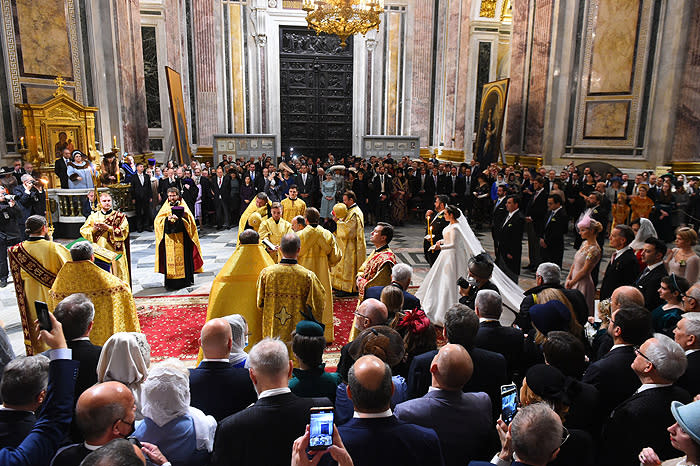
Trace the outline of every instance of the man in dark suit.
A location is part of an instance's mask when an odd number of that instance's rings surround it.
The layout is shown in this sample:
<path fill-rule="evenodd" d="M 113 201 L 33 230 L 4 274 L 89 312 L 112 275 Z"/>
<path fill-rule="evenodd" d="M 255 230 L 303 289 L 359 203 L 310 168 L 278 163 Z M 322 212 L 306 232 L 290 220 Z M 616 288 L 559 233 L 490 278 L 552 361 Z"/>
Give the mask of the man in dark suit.
<path fill-rule="evenodd" d="M 228 206 L 230 202 L 229 193 L 230 195 L 230 179 L 228 175 L 225 175 L 222 168 L 218 167 L 216 170 L 216 177 L 211 182 L 211 187 L 214 197 L 214 203 L 216 210 L 216 215 L 217 229 L 226 229 L 230 228 L 230 222 Z"/>
<path fill-rule="evenodd" d="M 619 404 L 634 393 L 640 385 L 640 381 L 630 366 L 635 357 L 633 346 L 642 344 L 648 337 L 651 331 L 651 320 L 650 313 L 641 306 L 630 305 L 613 312 L 607 331 L 613 339 L 614 344 L 611 350 L 597 361 L 591 364 L 584 374 L 583 382 L 593 385 L 597 388 L 600 394 L 602 415 L 607 416 Z"/>
<path fill-rule="evenodd" d="M 446 313 L 443 334 L 448 342 L 462 345 L 469 353 L 473 361 L 474 369 L 472 377 L 463 387 L 463 392 L 486 392 L 491 400 L 494 419 L 499 416 L 501 403 L 500 390 L 501 385 L 508 383 L 507 372 L 507 364 L 505 358 L 500 354 L 474 347 L 474 343 L 479 327 L 479 319 L 473 310 L 462 304 L 455 304 Z M 413 398 L 421 397 L 427 393 L 431 382 L 430 366 L 433 358 L 437 353 L 437 349 L 414 357 L 411 363 L 407 380 L 408 397 Z"/>
<path fill-rule="evenodd" d="M 503 226 L 503 224 L 508 214 L 506 207 L 506 185 L 499 185 L 496 192 L 497 198 L 494 203 L 491 215 L 491 221 L 492 225 L 491 230 L 494 247 L 495 257 L 499 258 L 500 240 L 500 232 Z"/>
<path fill-rule="evenodd" d="M 672 402 L 678 401 L 684 404 L 691 402 L 692 398 L 686 390 L 673 384 L 685 371 L 687 363 L 683 349 L 670 338 L 662 334 L 656 334 L 634 350 L 635 356 L 631 366 L 641 385 L 636 393 L 617 406 L 604 429 L 602 446 L 599 463 L 606 466 L 635 465 L 639 463 L 638 454 L 644 447 L 651 447 L 662 461 L 677 457 L 679 452 L 670 444 L 667 428 L 676 422 L 669 408 Z"/>
<path fill-rule="evenodd" d="M 400 420 L 435 430 L 440 442 L 446 466 L 462 466 L 472 459 L 489 459 L 491 451 L 490 445 L 495 433 L 493 427 L 491 408 L 491 401 L 485 393 L 463 393 L 462 388 L 472 376 L 473 364 L 468 352 L 461 345 L 447 344 L 441 348 L 432 361 L 430 369 L 432 379 L 431 386 L 432 390 L 422 397 L 401 403 L 395 407 L 394 414 Z"/>
<path fill-rule="evenodd" d="M 687 367 L 684 373 L 677 381 L 677 385 L 687 390 L 692 395 L 700 394 L 700 313 L 694 312 L 689 313 L 685 313 L 683 318 L 678 322 L 674 331 L 674 340 L 684 349 L 687 360 Z"/>
<path fill-rule="evenodd" d="M 443 195 L 439 195 L 435 197 L 434 204 L 435 211 L 429 209 L 426 213 L 426 219 L 431 227 L 429 229 L 426 225 L 426 236 L 432 234 L 432 243 L 429 238 L 424 239 L 423 247 L 426 260 L 431 266 L 436 261 L 440 251 L 438 250 L 430 250 L 431 244 L 433 245 L 443 238 L 442 232 L 449 223 L 444 219 L 444 210 L 449 200 L 447 196 Z"/>
<path fill-rule="evenodd" d="M 437 168 L 433 168 L 427 175 L 425 183 L 426 197 L 425 205 L 427 210 L 431 208 L 433 204 L 434 198 L 438 194 L 438 186 L 440 182 L 440 177 L 439 177 Z"/>
<path fill-rule="evenodd" d="M 464 178 L 458 175 L 457 167 L 451 167 L 451 173 L 446 177 L 447 193 L 449 197 L 449 204 L 459 208 L 463 202 L 463 197 L 465 189 Z"/>
<path fill-rule="evenodd" d="M 135 218 L 137 229 L 141 233 L 144 229 L 152 231 L 152 220 L 150 210 L 150 204 L 153 196 L 152 191 L 150 178 L 148 174 L 144 173 L 144 165 L 141 161 L 136 164 L 136 174 L 131 177 L 131 183 L 130 190 L 136 213 Z"/>
<path fill-rule="evenodd" d="M 212 464 L 216 466 L 233 465 L 249 466 L 256 465 L 285 465 L 291 462 L 291 447 L 295 439 L 303 434 L 309 421 L 309 408 L 316 406 L 332 406 L 328 398 L 301 398 L 291 393 L 288 387 L 288 381 L 292 374 L 293 367 L 286 345 L 280 340 L 264 339 L 253 347 L 248 356 L 250 377 L 258 394 L 258 400 L 247 408 L 222 420 L 217 428 L 212 459 Z"/>
<path fill-rule="evenodd" d="M 540 241 L 540 245 L 542 258 L 545 261 L 554 263 L 561 267 L 562 266 L 564 249 L 564 237 L 568 229 L 568 219 L 562 205 L 562 200 L 560 195 L 554 194 L 547 197 L 549 212 Z"/>
<path fill-rule="evenodd" d="M 356 315 L 353 324 L 357 331 L 358 335 L 366 329 L 375 326 L 387 324 L 388 316 L 388 311 L 386 305 L 379 300 L 374 298 L 369 298 L 362 301 L 356 311 Z M 349 370 L 354 362 L 353 358 L 350 354 L 351 341 L 342 347 L 340 352 L 340 356 L 336 371 L 340 374 L 343 380 L 347 380 Z"/>
<path fill-rule="evenodd" d="M 159 181 L 158 189 L 159 197 L 159 202 L 160 204 L 164 203 L 167 199 L 167 190 L 172 187 L 178 188 L 180 191 L 180 186 L 172 168 L 166 168 L 164 175 Z"/>
<path fill-rule="evenodd" d="M 393 388 L 390 367 L 374 355 L 366 355 L 358 359 L 349 372 L 348 393 L 354 406 L 356 416 L 338 429 L 344 445 L 356 464 L 373 465 L 399 464 L 403 466 L 444 465 L 439 439 L 434 430 L 402 421 L 392 414 L 390 404 Z"/>
<path fill-rule="evenodd" d="M 601 300 L 610 298 L 614 290 L 622 286 L 629 286 L 634 285 L 639 271 L 639 266 L 634 252 L 629 246 L 635 236 L 633 231 L 628 225 L 618 225 L 610 232 L 610 246 L 615 249 L 610 261 L 605 271 L 600 290 L 600 298 Z"/>
<path fill-rule="evenodd" d="M 404 298 L 403 305 L 403 310 L 412 310 L 421 307 L 420 300 L 412 294 L 406 291 L 410 285 L 413 273 L 413 269 L 410 265 L 403 263 L 399 263 L 392 267 L 392 282 L 389 286 L 395 286 L 402 290 Z M 381 297 L 381 293 L 384 288 L 383 286 L 376 286 L 365 289 L 364 299 L 373 298 L 379 300 Z"/>
<path fill-rule="evenodd" d="M 35 414 L 44 401 L 49 373 L 49 362 L 44 358 L 36 355 L 12 360 L 6 365 L 0 385 L 4 409 L 0 411 L 0 448 L 15 448 L 20 445 L 25 438 L 31 431 L 36 421 Z"/>
<path fill-rule="evenodd" d="M 308 172 L 308 165 L 302 164 L 296 177 L 296 184 L 298 189 L 299 197 L 306 203 L 307 207 L 313 206 L 313 197 L 319 188 L 316 177 L 312 174 Z"/>
<path fill-rule="evenodd" d="M 212 180 L 216 176 L 209 177 L 209 172 L 206 168 L 202 170 L 199 182 L 201 189 L 201 205 L 202 225 L 213 226 L 212 219 L 211 217 L 215 217 L 216 204 L 213 191 Z M 210 215 L 210 211 L 214 213 L 214 215 Z"/>
<path fill-rule="evenodd" d="M 520 200 L 517 196 L 511 195 L 505 200 L 506 215 L 501 224 L 499 231 L 499 255 L 497 258 L 498 265 L 503 265 L 503 271 L 517 284 L 520 273 L 522 250 L 522 242 L 525 225 L 524 218 L 519 209 Z"/>
<path fill-rule="evenodd" d="M 500 319 L 502 311 L 502 300 L 500 295 L 492 290 L 482 290 L 477 293 L 475 304 L 475 311 L 480 321 L 479 329 L 476 336 L 474 346 L 503 355 L 508 365 L 508 376 L 512 381 L 514 372 L 520 369 L 520 356 L 523 350 L 524 339 L 522 330 L 511 327 L 505 327 L 500 324 Z"/>
<path fill-rule="evenodd" d="M 385 173 L 385 169 L 383 165 L 379 165 L 377 168 L 377 172 L 372 181 L 375 205 L 375 213 L 377 222 L 390 222 L 391 220 L 390 201 L 393 190 L 393 179 L 391 175 Z"/>
<path fill-rule="evenodd" d="M 540 238 L 544 230 L 547 213 L 547 196 L 544 187 L 544 179 L 538 176 L 532 183 L 532 194 L 528 202 L 525 214 L 526 228 L 528 239 L 528 250 L 530 263 L 525 267 L 526 269 L 535 270 L 541 261 L 540 252 Z"/>
<path fill-rule="evenodd" d="M 55 160 L 55 164 L 54 171 L 60 181 L 61 189 L 69 189 L 69 181 L 68 177 L 67 170 L 68 163 L 72 161 L 71 157 L 71 153 L 70 149 L 63 149 L 61 156 Z"/>
<path fill-rule="evenodd" d="M 230 325 L 225 319 L 217 318 L 208 321 L 201 329 L 201 345 L 204 358 L 198 367 L 189 371 L 191 406 L 198 408 L 206 414 L 211 415 L 219 422 L 225 418 L 242 410 L 256 401 L 257 396 L 247 370 L 240 367 L 234 367 L 228 360 L 232 344 L 232 333 Z"/>
<path fill-rule="evenodd" d="M 647 266 L 640 274 L 634 284 L 644 295 L 645 307 L 651 311 L 665 302 L 660 297 L 658 291 L 661 281 L 667 274 L 663 261 L 667 251 L 667 248 L 664 242 L 654 237 L 650 237 L 644 243 L 642 257 Z"/>

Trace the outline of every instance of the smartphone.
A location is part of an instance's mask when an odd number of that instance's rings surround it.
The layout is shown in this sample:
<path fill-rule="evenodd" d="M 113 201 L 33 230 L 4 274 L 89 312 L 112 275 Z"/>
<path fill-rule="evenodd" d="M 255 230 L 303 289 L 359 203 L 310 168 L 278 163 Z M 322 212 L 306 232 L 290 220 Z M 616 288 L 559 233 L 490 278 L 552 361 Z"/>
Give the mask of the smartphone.
<path fill-rule="evenodd" d="M 52 330 L 52 324 L 49 316 L 49 312 L 48 307 L 46 303 L 41 301 L 35 301 L 35 308 L 37 317 L 39 324 L 41 330 L 45 330 L 49 332 Z"/>
<path fill-rule="evenodd" d="M 502 406 L 501 411 L 502 415 L 502 419 L 506 424 L 510 424 L 517 412 L 517 406 L 518 402 L 517 397 L 517 388 L 515 384 L 501 385 L 501 392 Z"/>
<path fill-rule="evenodd" d="M 309 450 L 325 450 L 333 444 L 334 407 L 312 407 L 310 410 L 310 433 Z"/>

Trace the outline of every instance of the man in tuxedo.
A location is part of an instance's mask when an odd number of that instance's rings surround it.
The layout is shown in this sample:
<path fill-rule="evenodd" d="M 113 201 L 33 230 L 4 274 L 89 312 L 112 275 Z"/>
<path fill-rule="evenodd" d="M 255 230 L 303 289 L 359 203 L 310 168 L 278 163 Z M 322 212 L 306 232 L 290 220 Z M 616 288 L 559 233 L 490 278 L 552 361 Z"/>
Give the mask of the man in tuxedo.
<path fill-rule="evenodd" d="M 549 195 L 547 200 L 549 211 L 549 215 L 545 223 L 540 242 L 542 258 L 544 261 L 556 263 L 560 268 L 562 265 L 564 249 L 564 237 L 568 229 L 568 219 L 562 207 L 562 199 L 558 194 Z"/>
<path fill-rule="evenodd" d="M 224 174 L 222 167 L 217 167 L 216 172 L 216 176 L 211 183 L 211 188 L 214 195 L 214 202 L 216 213 L 217 229 L 230 229 L 230 224 L 229 211 L 228 206 L 230 202 L 230 177 Z"/>
<path fill-rule="evenodd" d="M 251 182 L 255 189 L 256 193 L 264 192 L 265 184 L 265 180 L 262 174 L 262 169 L 259 165 L 259 163 L 254 163 L 250 162 L 248 166 L 248 169 L 246 173 L 251 178 Z M 242 177 L 245 178 L 245 175 Z"/>
<path fill-rule="evenodd" d="M 308 172 L 308 165 L 302 164 L 297 175 L 295 184 L 297 185 L 299 196 L 305 203 L 308 207 L 313 206 L 313 197 L 315 193 L 319 188 L 315 176 Z"/>
<path fill-rule="evenodd" d="M 373 191 L 375 198 L 375 213 L 377 222 L 391 222 L 390 200 L 393 189 L 393 179 L 391 175 L 385 173 L 385 169 L 383 165 L 379 165 L 377 168 L 377 172 L 372 181 Z"/>
<path fill-rule="evenodd" d="M 683 318 L 678 322 L 674 331 L 674 340 L 684 349 L 687 360 L 687 367 L 684 374 L 677 381 L 677 385 L 687 390 L 692 395 L 700 394 L 700 313 L 694 312 L 692 313 L 685 313 Z"/>
<path fill-rule="evenodd" d="M 660 297 L 658 291 L 661 281 L 667 274 L 663 261 L 667 251 L 667 248 L 664 242 L 654 237 L 650 237 L 644 243 L 642 257 L 647 266 L 640 274 L 634 284 L 644 295 L 645 307 L 651 311 L 665 302 Z"/>
<path fill-rule="evenodd" d="M 544 187 L 544 179 L 538 176 L 532 183 L 532 193 L 527 205 L 525 215 L 526 229 L 528 237 L 528 245 L 529 263 L 525 268 L 531 270 L 535 270 L 541 261 L 540 252 L 540 237 L 544 231 L 547 214 L 547 206 L 548 202 L 546 193 Z"/>
<path fill-rule="evenodd" d="M 442 233 L 445 227 L 449 224 L 445 219 L 444 214 L 444 210 L 449 200 L 447 196 L 443 195 L 437 195 L 434 200 L 434 205 L 435 211 L 429 209 L 426 213 L 426 218 L 427 222 L 430 226 L 429 229 L 426 225 L 426 237 L 423 244 L 426 261 L 431 265 L 436 261 L 440 251 L 438 250 L 430 250 L 431 244 L 436 244 L 439 240 L 443 239 Z M 433 234 L 432 243 L 428 235 Z"/>
<path fill-rule="evenodd" d="M 463 204 L 463 198 L 465 187 L 464 182 L 464 178 L 458 175 L 457 167 L 452 166 L 450 175 L 446 176 L 447 193 L 449 197 L 449 204 L 459 207 Z"/>
<path fill-rule="evenodd" d="M 475 304 L 475 311 L 480 320 L 479 328 L 474 343 L 475 347 L 501 354 L 506 360 L 508 367 L 508 376 L 512 381 L 514 372 L 520 369 L 520 356 L 523 350 L 524 339 L 522 330 L 512 327 L 505 327 L 500 324 L 500 319 L 502 311 L 502 298 L 498 293 L 492 290 L 482 290 L 477 293 Z"/>
<path fill-rule="evenodd" d="M 455 304 L 446 313 L 443 334 L 448 343 L 460 344 L 468 351 L 473 361 L 474 369 L 472 377 L 463 387 L 463 392 L 484 392 L 488 394 L 492 404 L 492 412 L 494 420 L 500 413 L 501 400 L 500 391 L 501 385 L 508 383 L 506 359 L 500 354 L 475 347 L 474 343 L 479 327 L 479 319 L 474 311 L 462 304 Z M 433 358 L 437 353 L 437 349 L 414 357 L 411 363 L 407 380 L 408 397 L 413 398 L 421 397 L 427 393 L 431 382 L 430 366 Z"/>
<path fill-rule="evenodd" d="M 281 340 L 265 338 L 254 346 L 250 352 L 248 358 L 250 376 L 258 396 L 258 400 L 247 408 L 222 420 L 219 424 L 216 433 L 212 458 L 212 466 L 235 465 L 247 466 L 260 465 L 274 465 L 291 464 L 291 446 L 296 438 L 302 435 L 309 420 L 309 408 L 316 406 L 332 406 L 328 398 L 301 398 L 291 393 L 288 384 L 293 368 L 286 345 Z"/>
<path fill-rule="evenodd" d="M 180 192 L 180 184 L 176 178 L 174 172 L 173 168 L 166 168 L 164 175 L 159 181 L 158 189 L 159 197 L 159 204 L 164 203 L 167 199 L 167 190 L 172 187 L 178 188 L 178 192 Z"/>
<path fill-rule="evenodd" d="M 687 361 L 683 349 L 670 338 L 662 334 L 654 334 L 654 338 L 649 338 L 639 347 L 634 348 L 635 357 L 631 366 L 641 385 L 636 393 L 617 406 L 604 429 L 600 461 L 603 466 L 614 466 L 638 464 L 638 453 L 645 447 L 651 447 L 662 461 L 677 457 L 678 452 L 669 441 L 667 429 L 675 420 L 669 407 L 674 400 L 685 404 L 692 401 L 692 397 L 686 390 L 675 385 L 676 380 L 685 372 Z"/>
<path fill-rule="evenodd" d="M 413 269 L 410 265 L 403 263 L 398 263 L 392 267 L 392 282 L 389 286 L 394 286 L 402 290 L 404 298 L 403 305 L 403 310 L 412 310 L 421 307 L 420 300 L 412 294 L 406 291 L 410 285 L 412 279 Z M 381 286 L 375 286 L 365 290 L 364 299 L 373 298 L 379 300 L 381 297 L 381 293 L 385 287 Z"/>
<path fill-rule="evenodd" d="M 500 234 L 504 221 L 508 215 L 508 212 L 506 206 L 506 185 L 499 185 L 496 190 L 497 197 L 494 203 L 491 216 L 491 221 L 492 225 L 491 230 L 494 247 L 495 257 L 499 258 Z"/>
<path fill-rule="evenodd" d="M 20 445 L 25 438 L 31 431 L 36 421 L 35 414 L 39 409 L 45 399 L 49 372 L 49 362 L 44 356 L 30 356 L 25 358 L 18 358 L 8 362 L 5 368 L 0 385 L 4 410 L 0 410 L 0 448 L 15 448 Z"/>
<path fill-rule="evenodd" d="M 569 181 L 564 190 L 566 198 L 566 210 L 569 218 L 578 219 L 583 210 L 584 202 L 580 195 L 581 189 L 581 181 L 580 183 L 578 172 L 575 171 L 571 173 Z"/>
<path fill-rule="evenodd" d="M 606 416 L 623 401 L 634 393 L 641 383 L 630 366 L 635 358 L 634 345 L 639 345 L 647 339 L 651 331 L 651 320 L 650 313 L 641 306 L 630 305 L 613 312 L 607 330 L 613 340 L 614 345 L 611 350 L 597 361 L 591 364 L 584 374 L 583 382 L 593 385 L 597 388 L 600 394 L 602 415 Z"/>
<path fill-rule="evenodd" d="M 517 284 L 521 267 L 522 245 L 522 241 L 525 224 L 525 220 L 519 209 L 521 200 L 516 195 L 509 195 L 505 201 L 506 216 L 504 218 L 498 231 L 499 237 L 499 248 L 497 260 L 498 264 L 503 266 L 503 271 Z"/>
<path fill-rule="evenodd" d="M 212 416 L 219 422 L 225 418 L 242 410 L 256 401 L 257 395 L 246 369 L 239 367 L 234 367 L 228 360 L 232 345 L 232 333 L 230 324 L 224 318 L 217 318 L 208 321 L 201 329 L 201 345 L 204 358 L 199 366 L 189 371 L 191 405 Z"/>
<path fill-rule="evenodd" d="M 150 204 L 153 196 L 150 178 L 148 174 L 144 173 L 144 164 L 139 161 L 136 165 L 136 176 L 132 176 L 130 190 L 133 204 L 135 205 L 135 219 L 138 232 L 142 232 L 144 229 L 151 231 L 153 226 L 150 209 Z"/>
<path fill-rule="evenodd" d="M 462 205 L 459 207 L 462 209 L 463 213 L 467 214 L 471 211 L 472 201 L 471 189 L 472 179 L 472 170 L 470 166 L 465 166 L 463 178 L 464 178 L 464 192 L 462 197 L 463 201 Z"/>
<path fill-rule="evenodd" d="M 350 370 L 348 378 L 348 396 L 352 400 L 355 411 L 354 417 L 338 429 L 344 445 L 355 463 L 371 465 L 399 464 L 403 466 L 444 465 L 440 442 L 434 430 L 405 422 L 393 415 L 390 407 L 391 397 L 394 391 L 390 367 L 375 355 L 366 355 L 358 359 Z"/>
<path fill-rule="evenodd" d="M 415 197 L 420 199 L 419 207 L 427 211 L 432 206 L 432 202 L 434 198 L 435 192 L 431 177 L 425 166 L 420 168 L 420 172 L 416 176 L 415 184 L 416 186 Z"/>
<path fill-rule="evenodd" d="M 60 181 L 61 189 L 69 189 L 69 181 L 67 171 L 67 167 L 71 160 L 71 150 L 66 148 L 62 150 L 61 157 L 57 158 L 55 161 L 54 171 Z"/>
<path fill-rule="evenodd" d="M 494 432 L 491 414 L 491 401 L 486 393 L 463 393 L 462 388 L 471 378 L 473 370 L 473 363 L 466 349 L 459 344 L 447 344 L 441 348 L 431 362 L 430 370 L 432 382 L 430 391 L 421 398 L 406 401 L 397 405 L 394 411 L 395 416 L 400 420 L 435 430 L 440 442 L 446 466 L 462 466 L 474 459 L 487 459 Z"/>
<path fill-rule="evenodd" d="M 610 246 L 615 249 L 605 271 L 600 290 L 600 300 L 608 299 L 617 287 L 634 285 L 639 272 L 639 268 L 634 251 L 629 246 L 635 236 L 634 232 L 629 226 L 620 224 L 613 228 L 610 234 Z"/>

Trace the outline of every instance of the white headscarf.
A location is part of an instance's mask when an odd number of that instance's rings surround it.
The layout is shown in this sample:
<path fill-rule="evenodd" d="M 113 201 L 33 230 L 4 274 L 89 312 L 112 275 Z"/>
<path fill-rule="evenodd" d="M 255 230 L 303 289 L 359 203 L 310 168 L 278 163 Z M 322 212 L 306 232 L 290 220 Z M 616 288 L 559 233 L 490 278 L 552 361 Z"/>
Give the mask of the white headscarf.
<path fill-rule="evenodd" d="M 247 324 L 244 318 L 239 314 L 232 314 L 234 315 L 225 316 L 224 318 L 230 325 L 232 333 L 232 346 L 229 358 L 229 361 L 234 365 L 246 360 L 248 355 L 244 350 L 247 345 L 246 338 L 246 330 Z"/>
<path fill-rule="evenodd" d="M 642 249 L 644 244 L 647 239 L 651 237 L 658 238 L 657 233 L 652 223 L 649 219 L 645 218 L 640 218 L 640 227 L 636 234 L 635 238 L 630 244 L 631 248 L 636 251 Z"/>

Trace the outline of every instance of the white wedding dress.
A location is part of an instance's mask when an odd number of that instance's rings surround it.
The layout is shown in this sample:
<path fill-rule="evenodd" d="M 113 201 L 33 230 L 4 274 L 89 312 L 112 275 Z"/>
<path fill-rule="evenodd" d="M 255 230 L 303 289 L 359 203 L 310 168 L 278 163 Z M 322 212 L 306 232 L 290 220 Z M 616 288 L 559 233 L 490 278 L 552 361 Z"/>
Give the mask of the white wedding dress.
<path fill-rule="evenodd" d="M 422 307 L 426 314 L 434 324 L 443 326 L 445 314 L 450 307 L 458 302 L 460 297 L 457 281 L 460 276 L 466 277 L 468 273 L 468 259 L 485 251 L 470 227 L 463 213 L 459 218 L 457 223 L 449 225 L 443 230 L 444 241 L 437 259 L 431 268 L 415 295 L 420 299 Z M 491 280 L 497 287 L 502 298 L 504 310 L 501 317 L 501 323 L 508 326 L 512 323 L 524 297 L 524 291 L 499 268 L 495 265 Z M 506 309 L 513 311 L 507 313 Z"/>

